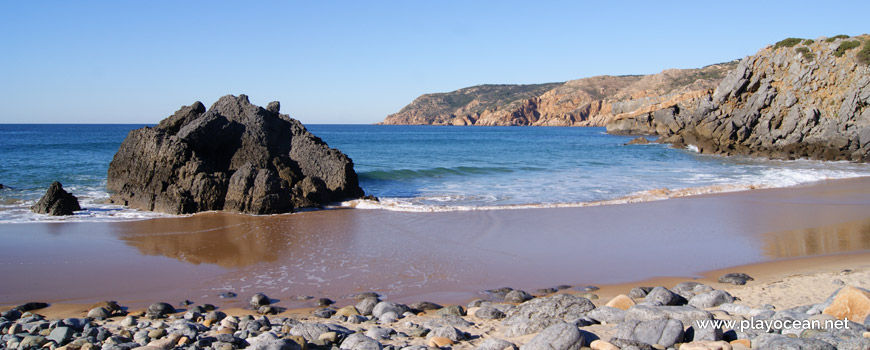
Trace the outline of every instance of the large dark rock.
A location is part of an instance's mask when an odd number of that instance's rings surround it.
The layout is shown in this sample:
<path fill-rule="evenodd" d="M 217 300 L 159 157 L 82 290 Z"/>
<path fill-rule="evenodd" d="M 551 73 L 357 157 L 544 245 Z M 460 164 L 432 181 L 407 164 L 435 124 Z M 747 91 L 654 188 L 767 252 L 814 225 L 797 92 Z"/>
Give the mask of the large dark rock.
<path fill-rule="evenodd" d="M 155 127 L 132 130 L 120 147 L 109 167 L 107 183 L 112 202 L 139 209 L 177 214 L 219 210 L 256 214 L 286 213 L 298 208 L 320 206 L 328 202 L 363 196 L 351 159 L 313 135 L 298 121 L 278 112 L 279 103 L 270 103 L 266 109 L 250 103 L 246 95 L 222 97 L 207 110 L 200 101 L 182 108 Z"/>
<path fill-rule="evenodd" d="M 73 215 L 73 212 L 81 210 L 79 203 L 77 198 L 64 190 L 61 183 L 54 181 L 44 195 L 31 209 L 34 213 L 46 214 L 54 216 L 60 216 Z"/>

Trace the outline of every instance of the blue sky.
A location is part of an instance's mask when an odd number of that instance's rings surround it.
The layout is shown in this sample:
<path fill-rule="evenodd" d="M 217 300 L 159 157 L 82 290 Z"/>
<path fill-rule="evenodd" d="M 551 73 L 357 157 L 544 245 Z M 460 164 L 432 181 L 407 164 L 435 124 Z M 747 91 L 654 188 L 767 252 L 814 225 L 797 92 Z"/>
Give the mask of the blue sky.
<path fill-rule="evenodd" d="M 262 105 L 274 100 L 282 101 L 282 111 L 306 123 L 374 123 L 395 112 L 421 94 L 448 91 L 483 83 L 543 83 L 600 75 L 647 74 L 670 68 L 695 68 L 746 56 L 785 37 L 814 38 L 839 34 L 857 35 L 870 32 L 866 25 L 870 2 L 732 1 L 727 2 L 581 1 L 386 1 L 6 1 L 0 11 L 0 123 L 156 123 L 184 105 L 200 100 L 208 106 L 223 94 L 248 94 L 254 103 Z"/>

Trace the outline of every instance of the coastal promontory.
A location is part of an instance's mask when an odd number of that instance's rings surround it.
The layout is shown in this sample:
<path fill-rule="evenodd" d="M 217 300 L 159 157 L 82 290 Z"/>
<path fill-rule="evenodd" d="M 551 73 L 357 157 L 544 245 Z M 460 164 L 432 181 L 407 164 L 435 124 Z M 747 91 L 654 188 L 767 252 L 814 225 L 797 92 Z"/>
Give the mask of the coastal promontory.
<path fill-rule="evenodd" d="M 312 134 L 298 121 L 280 113 L 280 103 L 272 102 L 265 108 L 251 104 L 246 95 L 222 97 L 208 109 L 200 102 L 182 108 L 155 126 L 130 131 L 109 166 L 107 184 L 113 203 L 144 210 L 180 214 L 217 210 L 254 214 L 288 213 L 298 208 L 318 207 L 330 202 L 363 196 L 351 159 Z"/>
<path fill-rule="evenodd" d="M 616 120 L 607 125 L 608 132 L 623 134 L 646 134 L 661 135 L 660 142 L 671 143 L 677 146 L 695 146 L 700 152 L 729 155 L 749 155 L 788 159 L 803 158 L 830 160 L 870 161 L 870 91 L 870 35 L 851 37 L 841 35 L 828 38 L 812 39 L 789 38 L 762 49 L 754 55 L 744 58 L 721 82 L 713 93 L 664 109 Z"/>

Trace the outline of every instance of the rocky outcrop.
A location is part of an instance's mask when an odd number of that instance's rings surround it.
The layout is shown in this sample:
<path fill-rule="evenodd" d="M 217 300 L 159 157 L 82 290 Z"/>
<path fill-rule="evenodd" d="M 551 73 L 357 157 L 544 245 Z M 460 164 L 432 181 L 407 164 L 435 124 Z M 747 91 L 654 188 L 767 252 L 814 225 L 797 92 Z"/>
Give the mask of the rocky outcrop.
<path fill-rule="evenodd" d="M 715 88 L 730 69 L 736 66 L 736 61 L 708 66 L 700 69 L 667 70 L 653 75 L 599 76 L 558 83 L 530 85 L 484 85 L 466 88 L 447 93 L 430 94 L 422 95 L 397 113 L 388 116 L 381 124 L 448 125 L 509 126 L 602 126 L 614 119 L 622 119 L 673 106 L 682 101 L 705 95 Z"/>
<path fill-rule="evenodd" d="M 662 136 L 661 141 L 679 146 L 694 145 L 700 152 L 730 155 L 753 155 L 787 159 L 804 158 L 831 160 L 870 161 L 870 81 L 870 67 L 858 57 L 858 53 L 867 50 L 869 35 L 853 38 L 839 37 L 828 40 L 797 40 L 765 48 L 754 55 L 744 58 L 721 82 L 713 93 L 680 103 L 672 107 L 640 115 L 620 118 L 607 125 L 609 133 L 652 134 Z M 857 48 L 862 41 L 865 49 Z"/>
<path fill-rule="evenodd" d="M 287 213 L 297 208 L 317 207 L 329 202 L 363 196 L 351 159 L 307 131 L 299 121 L 279 113 L 279 102 L 272 102 L 265 109 L 250 103 L 246 95 L 222 97 L 207 110 L 201 102 L 184 107 L 152 128 L 144 128 L 131 131 L 121 145 L 109 166 L 107 185 L 112 202 L 144 210 L 181 214 L 217 210 L 256 214 Z"/>
<path fill-rule="evenodd" d="M 64 216 L 73 215 L 75 211 L 82 210 L 77 198 L 73 195 L 64 190 L 61 183 L 56 181 L 51 184 L 46 192 L 31 209 L 34 213 L 47 214 L 53 216 Z"/>

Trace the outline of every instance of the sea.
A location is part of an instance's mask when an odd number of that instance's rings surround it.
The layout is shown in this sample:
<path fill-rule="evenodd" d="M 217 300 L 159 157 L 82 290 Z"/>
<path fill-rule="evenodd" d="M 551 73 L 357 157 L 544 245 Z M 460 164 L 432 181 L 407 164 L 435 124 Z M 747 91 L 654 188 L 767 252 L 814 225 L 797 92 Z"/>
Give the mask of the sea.
<path fill-rule="evenodd" d="M 656 200 L 686 195 L 799 185 L 830 179 L 870 176 L 870 164 L 800 160 L 786 161 L 698 154 L 696 149 L 676 149 L 661 144 L 625 145 L 632 137 L 606 134 L 604 128 L 586 127 L 477 127 L 362 125 L 314 125 L 305 126 L 313 133 L 352 158 L 362 189 L 380 200 L 336 203 L 331 207 L 422 212 L 484 210 L 545 207 L 573 207 Z M 15 223 L 61 221 L 128 221 L 170 216 L 166 214 L 139 211 L 108 203 L 106 176 L 109 164 L 128 131 L 148 125 L 119 124 L 115 125 L 75 124 L 66 125 L 0 124 L 0 223 Z M 70 217 L 52 217 L 31 213 L 30 209 L 53 181 L 59 181 L 80 200 L 83 210 Z"/>

